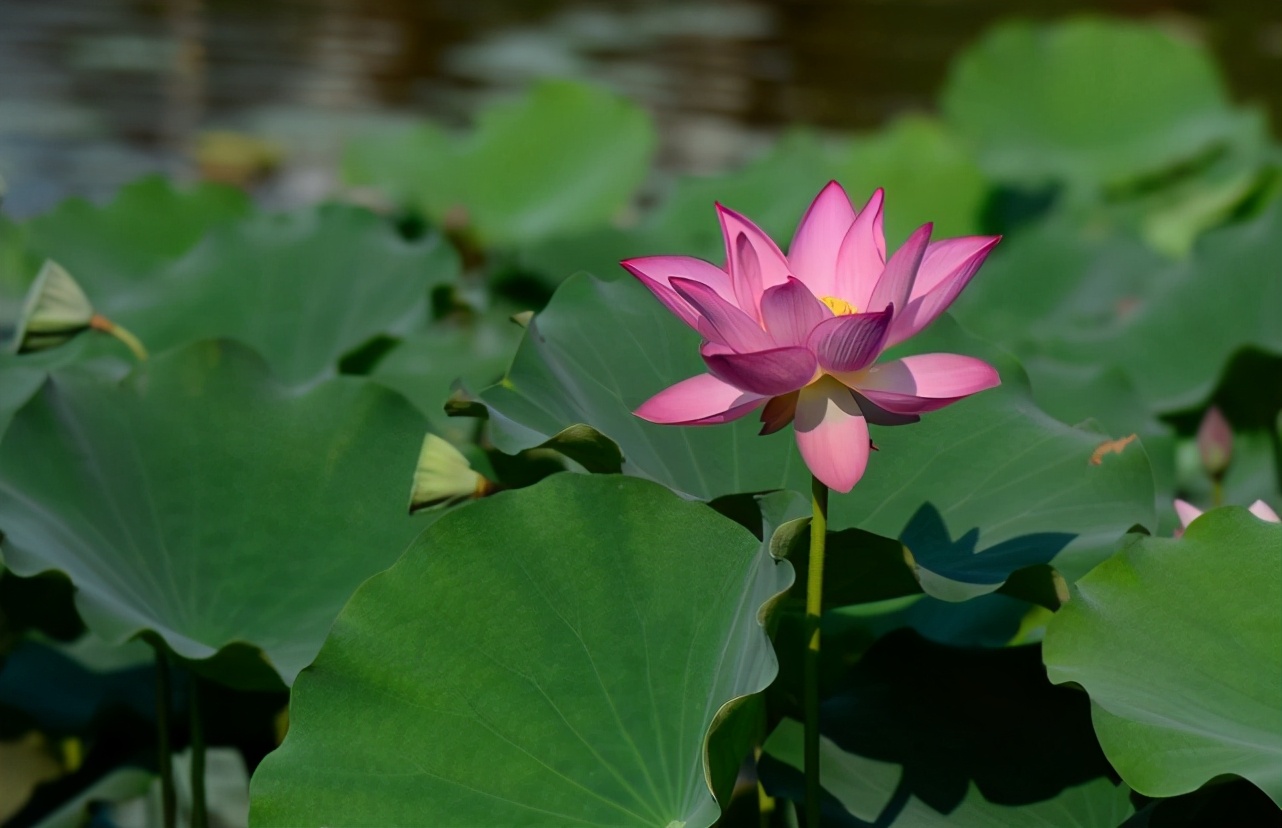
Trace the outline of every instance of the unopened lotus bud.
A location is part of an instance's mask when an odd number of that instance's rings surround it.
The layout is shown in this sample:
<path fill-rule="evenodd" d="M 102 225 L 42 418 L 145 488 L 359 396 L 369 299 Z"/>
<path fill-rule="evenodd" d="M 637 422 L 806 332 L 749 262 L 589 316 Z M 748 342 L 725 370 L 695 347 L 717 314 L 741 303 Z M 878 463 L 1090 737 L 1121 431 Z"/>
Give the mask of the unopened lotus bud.
<path fill-rule="evenodd" d="M 473 469 L 467 458 L 456 448 L 447 441 L 433 434 L 428 434 L 424 439 L 414 475 L 409 508 L 411 515 L 421 510 L 453 503 L 468 499 L 483 497 L 496 491 L 498 486 Z"/>
<path fill-rule="evenodd" d="M 1231 427 L 1218 408 L 1213 406 L 1207 410 L 1197 432 L 1197 443 L 1202 465 L 1208 475 L 1214 479 L 1221 478 L 1231 462 L 1233 435 Z"/>
<path fill-rule="evenodd" d="M 27 295 L 18 324 L 13 349 L 18 353 L 34 352 L 60 346 L 91 327 L 95 314 L 92 304 L 78 284 L 65 269 L 52 260 L 46 260 Z"/>
<path fill-rule="evenodd" d="M 30 353 L 60 346 L 86 330 L 93 329 L 109 334 L 127 346 L 139 360 L 146 360 L 148 355 L 144 346 L 131 332 L 95 311 L 86 294 L 66 270 L 52 260 L 46 260 L 28 292 L 12 346 L 17 353 Z"/>

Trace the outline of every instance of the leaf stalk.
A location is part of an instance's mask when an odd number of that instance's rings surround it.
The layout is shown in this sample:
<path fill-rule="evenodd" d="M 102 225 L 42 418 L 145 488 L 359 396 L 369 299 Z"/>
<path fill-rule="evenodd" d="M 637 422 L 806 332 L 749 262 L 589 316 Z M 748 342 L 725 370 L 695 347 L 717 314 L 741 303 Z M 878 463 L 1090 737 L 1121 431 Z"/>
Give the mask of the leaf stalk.
<path fill-rule="evenodd" d="M 812 477 L 812 513 L 806 596 L 805 623 L 807 642 L 804 665 L 804 697 L 805 717 L 804 740 L 805 801 L 806 824 L 811 828 L 818 828 L 821 824 L 821 794 L 819 748 L 820 701 L 819 682 L 821 621 L 823 609 L 823 575 L 828 517 L 828 504 L 829 490 L 818 478 Z"/>

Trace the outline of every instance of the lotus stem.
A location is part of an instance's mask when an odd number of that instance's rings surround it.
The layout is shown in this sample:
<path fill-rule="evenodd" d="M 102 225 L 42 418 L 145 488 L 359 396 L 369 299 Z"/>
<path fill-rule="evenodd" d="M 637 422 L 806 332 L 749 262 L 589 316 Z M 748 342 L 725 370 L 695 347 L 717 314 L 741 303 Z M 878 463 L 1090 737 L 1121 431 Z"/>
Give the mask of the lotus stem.
<path fill-rule="evenodd" d="M 757 778 L 756 787 L 759 821 L 760 828 L 770 828 L 776 806 L 775 799 L 767 793 L 761 781 Z M 757 745 L 754 749 L 754 762 L 759 763 L 762 753 L 761 747 Z"/>
<path fill-rule="evenodd" d="M 170 703 L 172 696 L 170 669 L 164 644 L 153 644 L 156 654 L 156 684 L 157 758 L 162 791 L 162 808 L 164 828 L 177 828 L 177 803 L 172 764 L 172 753 L 170 723 Z"/>
<path fill-rule="evenodd" d="M 190 697 L 189 701 L 191 748 L 191 769 L 192 808 L 191 821 L 192 828 L 207 828 L 208 822 L 207 814 L 205 777 L 206 751 L 202 705 L 199 678 L 193 673 L 190 677 Z"/>
<path fill-rule="evenodd" d="M 1224 504 L 1223 485 L 1221 479 L 1218 475 L 1212 478 L 1212 493 L 1211 504 L 1212 508 L 1218 508 Z"/>
<path fill-rule="evenodd" d="M 818 828 L 821 824 L 821 794 L 819 748 L 820 725 L 819 682 L 821 621 L 823 609 L 822 593 L 829 490 L 817 477 L 812 477 L 812 507 L 813 515 L 810 527 L 810 544 L 806 598 L 805 623 L 807 646 L 805 654 L 804 689 L 805 722 L 804 737 L 805 804 L 806 822 L 810 828 Z"/>
<path fill-rule="evenodd" d="M 149 355 L 145 347 L 139 339 L 126 329 L 100 314 L 95 314 L 90 321 L 90 327 L 94 329 L 108 334 L 125 344 L 139 361 L 146 361 Z"/>

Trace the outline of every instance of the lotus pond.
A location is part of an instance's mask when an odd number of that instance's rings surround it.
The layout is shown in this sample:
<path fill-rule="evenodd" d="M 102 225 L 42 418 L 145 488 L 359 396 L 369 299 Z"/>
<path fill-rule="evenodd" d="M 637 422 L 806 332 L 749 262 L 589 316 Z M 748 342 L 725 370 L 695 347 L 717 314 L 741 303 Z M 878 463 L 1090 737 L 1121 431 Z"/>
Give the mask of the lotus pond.
<path fill-rule="evenodd" d="M 746 167 L 697 179 L 655 173 L 656 126 L 642 107 L 600 87 L 556 80 L 484 109 L 462 133 L 432 122 L 371 133 L 347 145 L 340 193 L 322 204 L 276 213 L 229 187 L 139 179 L 103 205 L 75 199 L 22 222 L 0 216 L 0 326 L 13 346 L 0 357 L 0 814 L 6 825 L 503 826 L 1276 826 L 1282 812 L 1282 164 L 1262 112 L 1231 101 L 1213 61 L 1195 44 L 1142 24 L 1081 18 L 997 26 L 955 60 L 934 110 L 851 136 L 791 130 Z"/>

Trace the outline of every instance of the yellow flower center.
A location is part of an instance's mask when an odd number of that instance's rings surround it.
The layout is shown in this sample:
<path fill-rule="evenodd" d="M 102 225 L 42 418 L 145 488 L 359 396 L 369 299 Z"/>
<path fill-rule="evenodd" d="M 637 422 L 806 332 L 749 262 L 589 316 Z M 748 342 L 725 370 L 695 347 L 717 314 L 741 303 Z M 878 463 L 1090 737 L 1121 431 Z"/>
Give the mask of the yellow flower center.
<path fill-rule="evenodd" d="M 831 296 L 826 296 L 821 298 L 821 302 L 831 309 L 836 316 L 853 315 L 858 312 L 855 306 L 843 299 Z"/>

